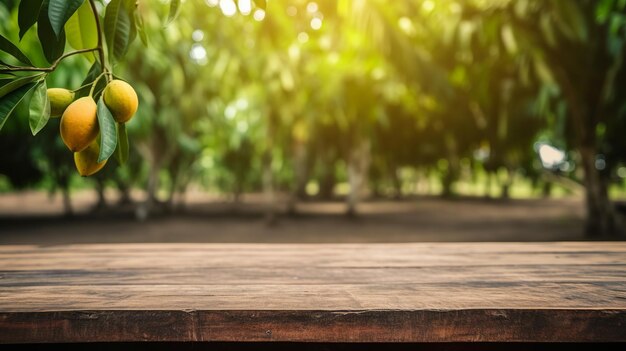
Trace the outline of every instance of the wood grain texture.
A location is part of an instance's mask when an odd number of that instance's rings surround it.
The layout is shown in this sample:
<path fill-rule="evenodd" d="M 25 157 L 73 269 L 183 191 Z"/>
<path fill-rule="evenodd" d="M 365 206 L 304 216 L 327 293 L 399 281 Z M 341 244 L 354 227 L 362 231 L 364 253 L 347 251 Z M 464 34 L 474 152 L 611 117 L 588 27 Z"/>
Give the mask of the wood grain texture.
<path fill-rule="evenodd" d="M 38 246 L 0 246 L 0 343 L 42 342 L 149 341 L 284 341 L 351 342 L 597 342 L 626 341 L 626 243 L 441 243 L 399 244 L 141 244 Z"/>

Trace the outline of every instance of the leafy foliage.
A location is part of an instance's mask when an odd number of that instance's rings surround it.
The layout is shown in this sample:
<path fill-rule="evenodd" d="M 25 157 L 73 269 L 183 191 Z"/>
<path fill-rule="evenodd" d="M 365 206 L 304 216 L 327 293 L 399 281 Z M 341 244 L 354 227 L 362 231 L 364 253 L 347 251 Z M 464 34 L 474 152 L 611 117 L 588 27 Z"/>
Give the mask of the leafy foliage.
<path fill-rule="evenodd" d="M 65 24 L 68 20 L 74 13 L 86 0 L 49 0 L 48 9 L 48 15 L 51 27 L 58 38 Z"/>
<path fill-rule="evenodd" d="M 50 0 L 44 0 L 39 15 L 37 23 L 39 41 L 40 41 L 44 54 L 48 62 L 51 63 L 60 58 L 63 53 L 65 48 L 66 38 L 65 30 L 61 28 L 56 32 L 53 28 L 52 24 L 48 15 L 49 12 Z"/>
<path fill-rule="evenodd" d="M 124 125 L 117 126 L 110 112 L 100 97 L 104 88 L 114 77 L 110 64 L 120 62 L 137 34 L 137 23 L 142 24 L 141 16 L 136 13 L 137 4 L 135 0 L 113 0 L 101 10 L 104 14 L 103 22 L 96 0 L 42 0 L 40 1 L 21 1 L 17 7 L 19 38 L 33 43 L 33 38 L 28 36 L 28 31 L 33 25 L 37 27 L 37 39 L 35 43 L 41 46 L 43 56 L 50 66 L 46 67 L 35 66 L 29 57 L 31 55 L 37 56 L 37 51 L 24 51 L 5 36 L 0 34 L 0 51 L 10 56 L 6 62 L 3 55 L 0 61 L 0 129 L 21 105 L 27 106 L 29 125 L 33 135 L 40 133 L 49 121 L 53 104 L 56 111 L 62 111 L 72 104 L 72 100 L 87 96 L 97 100 L 97 116 L 99 127 L 98 138 L 100 142 L 99 163 L 115 154 L 121 162 L 128 158 L 128 143 Z M 56 74 L 58 68 L 71 57 L 80 55 L 92 63 L 81 85 L 72 90 L 66 89 L 54 89 L 50 92 L 46 81 Z M 74 50 L 66 53 L 66 40 Z M 66 135 L 71 135 L 71 129 L 66 129 Z M 18 60 L 21 65 L 14 64 L 12 60 Z M 60 120 L 62 127 L 64 118 Z M 82 113 L 78 110 L 72 113 Z"/>
<path fill-rule="evenodd" d="M 18 48 L 6 38 L 4 36 L 0 35 L 0 50 L 2 50 L 11 55 L 23 63 L 28 65 L 32 65 L 32 64 L 28 58 L 23 54 L 19 48 Z"/>
<path fill-rule="evenodd" d="M 35 84 L 30 82 L 16 89 L 11 91 L 0 99 L 0 128 L 5 124 L 7 120 L 15 110 L 17 106 L 24 98 L 29 91 L 34 88 Z"/>
<path fill-rule="evenodd" d="M 78 50 L 98 47 L 98 30 L 94 16 L 91 10 L 89 2 L 85 1 L 67 21 L 65 25 L 65 29 L 67 34 L 67 41 L 72 48 Z M 87 57 L 91 62 L 95 61 L 95 57 L 92 52 L 87 54 Z"/>
<path fill-rule="evenodd" d="M 37 22 L 38 16 L 44 0 L 34 0 L 30 1 L 21 1 L 19 5 L 18 20 L 20 30 L 19 34 L 19 38 L 22 39 L 27 31 Z"/>
<path fill-rule="evenodd" d="M 620 0 L 578 1 L 520 0 L 461 1 L 457 0 L 388 2 L 383 0 L 314 2 L 307 0 L 277 0 L 268 7 L 265 1 L 204 1 L 112 0 L 94 17 L 92 1 L 66 1 L 62 7 L 51 1 L 19 3 L 18 18 L 20 44 L 10 35 L 0 38 L 1 61 L 10 64 L 38 62 L 36 50 L 28 49 L 29 31 L 36 21 L 44 56 L 51 65 L 64 55 L 63 32 L 74 51 L 103 45 L 105 60 L 98 51 L 81 53 L 79 65 L 57 70 L 68 75 L 83 72 L 72 85 L 77 97 L 91 95 L 97 100 L 114 71 L 134 83 L 142 104 L 134 122 L 114 128 L 104 119 L 101 159 L 113 155 L 135 173 L 125 178 L 158 189 L 158 181 L 169 182 L 172 193 L 194 182 L 231 191 L 280 189 L 306 196 L 309 184 L 320 195 L 331 194 L 337 183 L 350 182 L 350 189 L 360 188 L 359 180 L 379 192 L 401 194 L 410 177 L 439 178 L 443 194 L 453 195 L 456 180 L 484 174 L 502 185 L 502 194 L 512 179 L 525 178 L 538 188 L 550 182 L 534 147 L 546 142 L 563 150 L 568 157 L 552 172 L 583 183 L 587 189 L 598 189 L 623 181 L 617 172 L 626 166 L 626 155 L 623 134 L 626 93 L 621 82 L 625 81 L 626 2 Z M 36 81 L 19 72 L 2 76 L 6 80 L 0 91 L 5 95 Z M 127 132 L 141 157 L 129 155 Z M 145 46 L 130 45 L 138 35 Z M 596 168 L 596 159 L 605 162 L 602 170 Z M 106 43 L 98 43 L 98 31 Z"/>
<path fill-rule="evenodd" d="M 130 43 L 132 18 L 125 5 L 125 0 L 112 0 L 110 4 L 107 7 L 104 19 L 104 31 L 107 42 L 107 46 L 112 53 L 111 62 L 122 59 L 126 52 Z"/>
<path fill-rule="evenodd" d="M 170 7 L 168 17 L 166 24 L 169 24 L 177 18 L 180 13 L 180 9 L 181 1 L 179 0 L 171 0 L 170 3 Z"/>
<path fill-rule="evenodd" d="M 29 123 L 32 134 L 35 135 L 40 132 L 47 123 L 50 117 L 50 103 L 47 94 L 47 86 L 45 80 L 38 83 L 33 93 L 33 95 L 29 104 L 30 108 L 29 115 Z"/>
<path fill-rule="evenodd" d="M 111 113 L 105 104 L 102 97 L 98 100 L 97 107 L 97 114 L 100 131 L 100 151 L 98 159 L 98 163 L 108 159 L 114 152 L 117 146 L 117 132 L 115 122 Z"/>
<path fill-rule="evenodd" d="M 128 137 L 125 124 L 121 123 L 117 123 L 117 146 L 115 150 L 115 157 L 119 164 L 122 165 L 126 164 L 129 157 L 129 146 Z"/>

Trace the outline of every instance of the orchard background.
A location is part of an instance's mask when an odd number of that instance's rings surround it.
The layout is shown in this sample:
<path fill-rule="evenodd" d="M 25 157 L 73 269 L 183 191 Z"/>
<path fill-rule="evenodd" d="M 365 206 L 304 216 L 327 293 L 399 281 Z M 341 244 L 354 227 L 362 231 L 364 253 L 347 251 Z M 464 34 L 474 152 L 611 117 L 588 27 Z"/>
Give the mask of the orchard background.
<path fill-rule="evenodd" d="M 626 173 L 626 0 L 435 0 L 390 1 L 376 0 L 271 0 L 267 1 L 233 0 L 3 0 L 0 9 L 0 225 L 12 231 L 0 239 L 9 242 L 44 240 L 44 233 L 76 234 L 65 240 L 76 241 L 80 232 L 94 232 L 88 240 L 146 240 L 140 232 L 157 233 L 151 240 L 280 241 L 556 240 L 623 237 L 622 213 Z M 78 108 L 81 127 L 86 114 L 93 123 L 79 148 L 72 148 L 61 134 L 65 117 L 56 116 L 60 98 L 47 90 L 53 88 L 68 89 L 69 103 L 88 96 L 97 108 Z M 103 92 L 112 81 L 125 82 L 137 96 L 137 111 L 126 121 Z M 158 228 L 191 228 L 196 234 L 175 238 Z M 124 223 L 125 236 L 113 235 L 117 224 Z M 313 234 L 314 230 L 337 234 L 333 238 Z M 378 228 L 378 234 L 363 229 L 365 224 Z M 221 227 L 219 236 L 205 233 Z M 280 224 L 270 230 L 261 223 Z"/>

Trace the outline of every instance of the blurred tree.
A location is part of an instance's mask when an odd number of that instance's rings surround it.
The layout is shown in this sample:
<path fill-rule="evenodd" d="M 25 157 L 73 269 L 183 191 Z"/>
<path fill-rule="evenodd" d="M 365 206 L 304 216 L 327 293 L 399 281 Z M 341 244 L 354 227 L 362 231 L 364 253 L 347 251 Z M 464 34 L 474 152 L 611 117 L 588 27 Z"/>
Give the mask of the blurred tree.
<path fill-rule="evenodd" d="M 599 157 L 606 140 L 606 127 L 618 119 L 626 100 L 617 78 L 626 67 L 623 67 L 626 35 L 626 2 L 622 1 L 522 1 L 508 7 L 500 16 L 507 16 L 515 28 L 524 49 L 533 53 L 535 65 L 544 82 L 557 84 L 567 105 L 569 144 L 579 152 L 586 192 L 587 216 L 586 233 L 591 236 L 611 235 L 621 231 L 607 192 L 608 180 L 601 171 L 605 168 Z"/>

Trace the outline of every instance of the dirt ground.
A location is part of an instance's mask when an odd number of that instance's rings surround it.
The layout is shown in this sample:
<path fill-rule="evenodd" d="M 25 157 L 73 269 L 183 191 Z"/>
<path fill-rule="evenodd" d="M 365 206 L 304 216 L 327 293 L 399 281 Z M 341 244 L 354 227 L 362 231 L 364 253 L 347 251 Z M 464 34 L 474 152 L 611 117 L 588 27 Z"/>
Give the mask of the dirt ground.
<path fill-rule="evenodd" d="M 95 212 L 91 211 L 96 200 L 91 192 L 75 194 L 72 202 L 77 214 L 69 218 L 64 216 L 60 197 L 49 198 L 45 193 L 25 193 L 0 195 L 0 244 L 36 244 L 47 245 L 77 243 L 158 242 L 402 242 L 437 241 L 533 241 L 582 240 L 583 204 L 580 198 L 523 200 L 509 200 L 461 199 L 445 200 L 433 197 L 423 197 L 392 201 L 367 201 L 360 206 L 358 218 L 345 217 L 345 205 L 341 202 L 309 202 L 298 204 L 296 215 L 279 214 L 276 225 L 267 225 L 264 215 L 265 206 L 260 196 L 247 195 L 242 204 L 234 205 L 219 198 L 198 194 L 189 199 L 187 209 L 183 212 L 153 216 L 143 221 L 138 220 L 133 207 Z"/>

